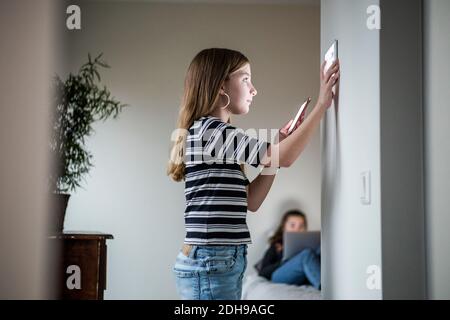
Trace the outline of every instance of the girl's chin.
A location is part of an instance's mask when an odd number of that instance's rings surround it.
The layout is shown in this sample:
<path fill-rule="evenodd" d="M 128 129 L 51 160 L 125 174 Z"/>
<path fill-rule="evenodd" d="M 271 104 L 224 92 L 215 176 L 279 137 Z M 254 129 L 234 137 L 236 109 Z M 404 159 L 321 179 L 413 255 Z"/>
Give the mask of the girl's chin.
<path fill-rule="evenodd" d="M 238 115 L 244 115 L 248 113 L 249 113 L 249 106 L 247 105 L 245 105 L 239 108 L 235 109 L 235 111 L 232 111 L 233 114 Z"/>
<path fill-rule="evenodd" d="M 249 106 L 247 105 L 248 106 L 244 106 L 239 110 L 241 110 L 240 114 L 247 114 L 249 111 Z"/>

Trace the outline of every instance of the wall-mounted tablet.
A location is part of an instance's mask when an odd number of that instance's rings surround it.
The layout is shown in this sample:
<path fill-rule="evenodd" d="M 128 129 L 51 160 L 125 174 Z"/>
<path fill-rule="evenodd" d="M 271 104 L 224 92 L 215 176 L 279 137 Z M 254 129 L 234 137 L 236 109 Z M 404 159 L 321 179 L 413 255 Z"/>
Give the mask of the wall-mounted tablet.
<path fill-rule="evenodd" d="M 338 59 L 338 40 L 334 40 L 332 44 L 325 54 L 325 59 L 326 63 L 324 69 L 324 73 L 326 73 L 329 68 L 333 63 L 335 61 Z"/>

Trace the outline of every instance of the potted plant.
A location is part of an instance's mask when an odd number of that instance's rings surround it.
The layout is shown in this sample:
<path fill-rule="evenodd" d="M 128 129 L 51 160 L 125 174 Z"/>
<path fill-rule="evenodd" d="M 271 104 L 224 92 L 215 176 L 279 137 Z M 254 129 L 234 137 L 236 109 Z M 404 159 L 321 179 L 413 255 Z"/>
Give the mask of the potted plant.
<path fill-rule="evenodd" d="M 102 53 L 92 60 L 88 53 L 88 62 L 82 65 L 77 74 L 70 73 L 66 80 L 62 81 L 57 74 L 54 78 L 54 106 L 50 145 L 52 163 L 49 180 L 49 188 L 52 195 L 51 208 L 52 216 L 50 228 L 50 233 L 62 233 L 67 204 L 71 193 L 81 186 L 81 182 L 92 166 L 92 155 L 85 147 L 86 138 L 93 133 L 92 123 L 100 120 L 104 121 L 111 116 L 115 119 L 125 105 L 114 99 L 106 86 L 100 87 L 99 67 L 110 68 L 102 59 Z"/>

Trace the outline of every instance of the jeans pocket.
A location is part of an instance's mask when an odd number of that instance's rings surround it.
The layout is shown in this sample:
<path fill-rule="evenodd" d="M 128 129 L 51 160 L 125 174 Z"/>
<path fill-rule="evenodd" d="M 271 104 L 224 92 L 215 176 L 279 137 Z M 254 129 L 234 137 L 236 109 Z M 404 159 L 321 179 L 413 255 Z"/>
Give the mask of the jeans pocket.
<path fill-rule="evenodd" d="M 175 276 L 175 283 L 177 292 L 179 296 L 182 300 L 196 300 L 200 299 L 200 279 L 198 274 L 194 272 L 182 271 L 174 269 L 173 272 Z"/>
<path fill-rule="evenodd" d="M 183 270 L 180 270 L 173 268 L 172 273 L 178 278 L 188 278 L 196 276 L 196 272 Z"/>
<path fill-rule="evenodd" d="M 185 254 L 180 250 L 176 259 L 175 264 L 172 269 L 173 274 L 178 278 L 185 278 L 194 277 L 198 276 L 199 272 L 205 268 L 204 264 L 201 260 L 193 259 L 189 257 L 185 256 Z"/>
<path fill-rule="evenodd" d="M 239 281 L 242 281 L 243 278 L 246 270 L 247 268 L 248 260 L 247 256 L 247 252 L 245 250 L 242 256 L 242 269 L 241 274 L 239 278 Z"/>
<path fill-rule="evenodd" d="M 232 270 L 236 263 L 236 258 L 233 256 L 213 256 L 215 257 L 211 257 L 206 260 L 206 266 L 209 274 L 220 274 L 229 272 Z"/>

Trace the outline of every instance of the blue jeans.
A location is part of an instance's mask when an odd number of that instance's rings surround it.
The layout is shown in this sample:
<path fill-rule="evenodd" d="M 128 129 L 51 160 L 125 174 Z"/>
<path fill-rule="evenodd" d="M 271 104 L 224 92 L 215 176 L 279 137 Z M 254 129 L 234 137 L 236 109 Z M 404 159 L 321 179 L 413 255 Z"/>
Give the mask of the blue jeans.
<path fill-rule="evenodd" d="M 305 284 L 307 279 L 315 288 L 320 289 L 321 285 L 321 280 L 320 247 L 316 250 L 308 248 L 303 250 L 283 263 L 272 273 L 271 279 L 273 282 L 299 285 Z"/>
<path fill-rule="evenodd" d="M 242 279 L 247 266 L 247 244 L 235 245 L 212 246 L 202 245 L 193 245 L 187 256 L 180 249 L 173 270 L 176 280 L 176 285 L 177 291 L 181 299 L 186 300 L 240 300 L 242 291 Z"/>

